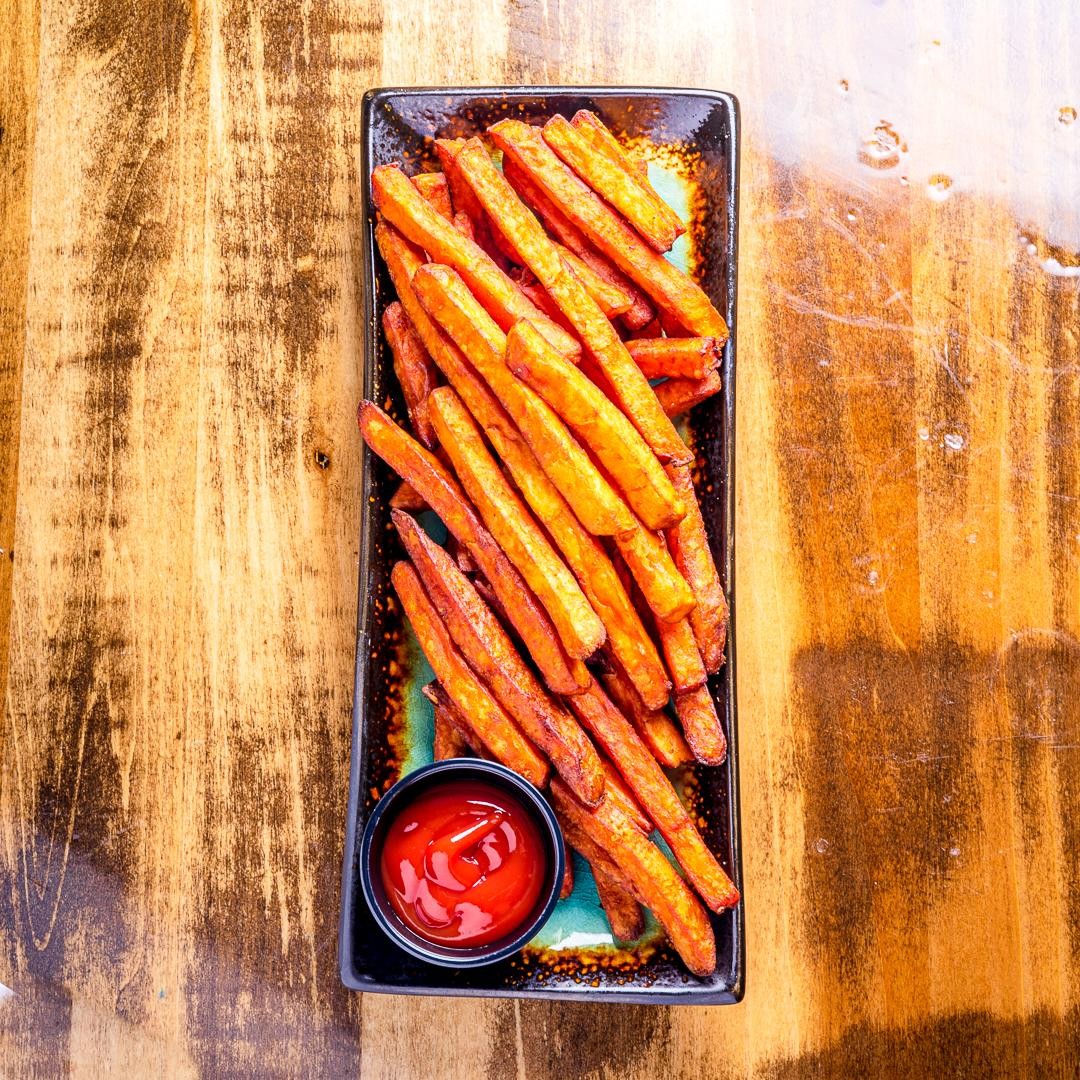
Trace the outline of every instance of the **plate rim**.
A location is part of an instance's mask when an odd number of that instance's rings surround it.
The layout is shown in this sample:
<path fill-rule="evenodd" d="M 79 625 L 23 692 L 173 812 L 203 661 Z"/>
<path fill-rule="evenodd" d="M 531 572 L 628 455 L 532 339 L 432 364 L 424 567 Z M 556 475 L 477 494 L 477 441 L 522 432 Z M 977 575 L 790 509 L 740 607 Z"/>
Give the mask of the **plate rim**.
<path fill-rule="evenodd" d="M 353 959 L 351 914 L 356 903 L 363 902 L 354 883 L 359 825 L 361 767 L 367 752 L 364 718 L 366 659 L 371 641 L 367 624 L 372 606 L 364 602 L 371 565 L 374 530 L 368 529 L 364 512 L 360 522 L 357 613 L 348 794 L 339 904 L 338 955 L 340 980 L 350 990 L 406 996 L 470 997 L 632 1004 L 703 1005 L 738 1004 L 746 994 L 745 887 L 742 860 L 742 827 L 737 711 L 735 534 L 736 438 L 735 381 L 737 344 L 739 198 L 741 157 L 741 110 L 738 98 L 730 92 L 701 88 L 656 86 L 511 84 L 443 86 L 382 86 L 369 88 L 362 97 L 359 153 L 361 294 L 362 322 L 358 339 L 363 350 L 362 386 L 364 398 L 371 396 L 375 382 L 374 345 L 378 334 L 369 270 L 374 264 L 369 176 L 372 111 L 385 100 L 406 96 L 540 97 L 558 95 L 593 97 L 673 97 L 700 98 L 725 105 L 730 115 L 730 171 L 726 191 L 731 209 L 727 222 L 727 278 L 729 287 L 725 315 L 729 330 L 723 363 L 724 457 L 724 566 L 729 615 L 726 649 L 727 688 L 724 705 L 729 737 L 731 873 L 740 891 L 740 901 L 732 912 L 734 984 L 722 989 L 688 986 L 657 993 L 646 990 L 568 986 L 538 989 L 408 986 L 393 985 L 358 975 Z M 361 508 L 368 506 L 372 486 L 372 454 L 362 445 L 359 492 Z"/>

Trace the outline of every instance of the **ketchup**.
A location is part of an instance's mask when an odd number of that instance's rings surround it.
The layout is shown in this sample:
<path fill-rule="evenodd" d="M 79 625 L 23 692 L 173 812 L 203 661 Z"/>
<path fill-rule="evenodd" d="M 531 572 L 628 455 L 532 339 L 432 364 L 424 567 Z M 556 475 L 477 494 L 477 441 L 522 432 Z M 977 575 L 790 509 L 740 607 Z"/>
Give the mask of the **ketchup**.
<path fill-rule="evenodd" d="M 503 788 L 478 781 L 450 781 L 422 794 L 398 812 L 385 832 L 380 859 L 381 880 L 393 909 L 412 931 L 435 944 L 466 947 L 487 944 L 509 935 L 533 914 L 545 883 L 548 856 L 539 829 L 527 809 Z"/>

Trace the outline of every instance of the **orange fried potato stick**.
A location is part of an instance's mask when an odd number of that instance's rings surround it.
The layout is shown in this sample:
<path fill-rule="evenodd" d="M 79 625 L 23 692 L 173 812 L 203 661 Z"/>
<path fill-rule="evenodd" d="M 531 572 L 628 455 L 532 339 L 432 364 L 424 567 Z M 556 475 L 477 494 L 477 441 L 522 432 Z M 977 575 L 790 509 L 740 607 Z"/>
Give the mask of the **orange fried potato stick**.
<path fill-rule="evenodd" d="M 697 975 L 706 975 L 715 970 L 715 943 L 711 925 L 703 908 L 657 846 L 637 831 L 614 803 L 605 801 L 591 810 L 581 805 L 557 778 L 551 786 L 553 804 L 563 820 L 572 824 L 571 843 L 575 843 L 574 832 L 581 830 L 599 850 L 607 853 L 621 875 L 620 885 L 632 892 L 641 903 L 650 908 L 667 933 L 673 945 L 689 969 Z"/>
<path fill-rule="evenodd" d="M 393 358 L 393 367 L 403 392 L 410 421 L 418 437 L 431 450 L 436 443 L 427 408 L 427 396 L 438 383 L 436 369 L 416 330 L 400 302 L 393 302 L 384 309 L 382 324 Z"/>
<path fill-rule="evenodd" d="M 594 148 L 587 137 L 562 116 L 556 114 L 543 127 L 543 137 L 561 159 L 602 198 L 617 210 L 657 252 L 668 252 L 685 229 L 678 217 L 650 188 L 641 183 L 639 174 L 623 169 L 604 153 Z"/>
<path fill-rule="evenodd" d="M 727 337 L 726 324 L 704 292 L 691 278 L 653 249 L 613 210 L 563 164 L 545 142 L 539 130 L 517 120 L 507 119 L 495 124 L 489 132 L 499 148 L 537 184 L 594 245 L 649 294 L 661 309 L 670 311 L 687 331 L 700 336 Z"/>
<path fill-rule="evenodd" d="M 423 589 L 414 569 L 407 562 L 398 562 L 392 571 L 391 581 L 423 650 L 443 688 L 488 750 L 498 759 L 538 787 L 545 787 L 549 774 L 548 765 L 464 661 L 452 642 L 449 634 Z"/>
<path fill-rule="evenodd" d="M 372 175 L 372 188 L 376 205 L 385 218 L 414 243 L 425 249 L 434 260 L 455 266 L 499 324 L 507 329 L 519 318 L 532 318 L 554 347 L 568 357 L 580 356 L 580 344 L 570 335 L 537 310 L 514 283 L 477 244 L 466 237 L 427 203 L 396 165 L 384 165 L 376 168 Z"/>
<path fill-rule="evenodd" d="M 455 480 L 439 460 L 399 427 L 374 403 L 366 401 L 361 404 L 358 416 L 361 433 L 370 448 L 415 489 L 457 539 L 466 545 L 502 603 L 512 624 L 549 685 L 556 693 L 573 694 L 582 688 L 549 618 L 524 581 L 480 521 Z"/>
<path fill-rule="evenodd" d="M 724 662 L 728 615 L 728 607 L 693 486 L 691 470 L 684 466 L 670 466 L 667 473 L 687 503 L 688 513 L 679 523 L 665 532 L 669 548 L 676 565 L 694 594 L 696 605 L 688 615 L 707 673 L 717 672 Z"/>
<path fill-rule="evenodd" d="M 457 165 L 491 218 L 511 240 L 521 257 L 574 328 L 589 354 L 604 371 L 621 407 L 656 453 L 666 460 L 688 461 L 687 449 L 656 400 L 647 380 L 633 361 L 613 326 L 547 235 L 537 219 L 494 165 L 480 139 L 468 140 L 457 157 Z"/>
<path fill-rule="evenodd" d="M 585 732 L 569 713 L 543 689 L 474 585 L 457 568 L 447 551 L 437 545 L 411 516 L 398 512 L 393 515 L 394 524 L 431 601 L 465 659 L 526 734 L 551 760 L 556 769 L 580 799 L 590 805 L 600 800 L 607 786 L 603 763 Z"/>
<path fill-rule="evenodd" d="M 586 691 L 570 699 L 571 706 L 583 724 L 594 736 L 618 768 L 639 802 L 668 844 L 688 879 L 712 910 L 723 911 L 738 902 L 739 893 L 705 843 L 671 784 L 630 723 L 614 706 L 601 688 L 595 683 Z M 615 805 L 613 800 L 604 800 L 601 805 Z"/>

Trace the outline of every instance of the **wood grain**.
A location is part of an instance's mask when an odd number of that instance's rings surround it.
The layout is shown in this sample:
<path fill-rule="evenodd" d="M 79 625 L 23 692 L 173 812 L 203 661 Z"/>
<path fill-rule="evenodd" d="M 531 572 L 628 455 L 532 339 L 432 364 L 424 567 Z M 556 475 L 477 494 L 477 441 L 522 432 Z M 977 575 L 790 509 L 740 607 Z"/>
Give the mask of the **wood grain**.
<path fill-rule="evenodd" d="M 0 691 L 6 688 L 15 533 L 14 529 L 18 464 L 22 364 L 25 350 L 25 319 L 30 197 L 37 94 L 37 6 L 29 0 L 21 0 L 10 8 L 7 31 L 0 39 L 0 193 L 0 248 L 5 254 L 0 271 Z"/>
<path fill-rule="evenodd" d="M 0 1058 L 11 1075 L 204 1075 L 850 1077 L 894 1074 L 1074 1076 L 1080 1049 L 1080 572 L 1080 125 L 1059 110 L 1080 107 L 1080 13 L 1066 5 L 743 5 L 433 0 L 423 6 L 290 0 L 162 0 L 150 5 L 17 0 L 0 51 L 0 548 L 0 684 L 6 687 L 0 782 L 0 978 L 16 995 L 0 1003 Z M 358 530 L 358 135 L 360 98 L 369 85 L 505 82 L 701 85 L 738 93 L 744 118 L 738 400 L 738 636 L 749 991 L 739 1007 L 691 1010 L 348 996 L 337 983 L 335 931 L 347 778 Z"/>

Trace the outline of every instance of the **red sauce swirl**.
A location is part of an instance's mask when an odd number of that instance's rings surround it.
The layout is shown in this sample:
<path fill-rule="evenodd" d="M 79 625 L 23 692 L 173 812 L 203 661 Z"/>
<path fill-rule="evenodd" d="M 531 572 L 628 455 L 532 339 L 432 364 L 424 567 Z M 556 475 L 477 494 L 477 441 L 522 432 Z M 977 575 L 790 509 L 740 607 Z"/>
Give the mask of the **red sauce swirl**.
<path fill-rule="evenodd" d="M 533 914 L 545 883 L 548 854 L 533 816 L 512 794 L 495 785 L 466 780 L 448 782 L 421 794 L 399 811 L 386 830 L 381 851 L 380 868 L 382 882 L 393 909 L 411 930 L 427 940 L 442 945 L 467 947 L 487 944 L 510 934 Z"/>

